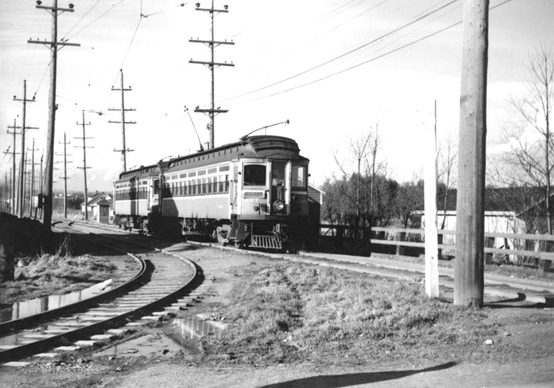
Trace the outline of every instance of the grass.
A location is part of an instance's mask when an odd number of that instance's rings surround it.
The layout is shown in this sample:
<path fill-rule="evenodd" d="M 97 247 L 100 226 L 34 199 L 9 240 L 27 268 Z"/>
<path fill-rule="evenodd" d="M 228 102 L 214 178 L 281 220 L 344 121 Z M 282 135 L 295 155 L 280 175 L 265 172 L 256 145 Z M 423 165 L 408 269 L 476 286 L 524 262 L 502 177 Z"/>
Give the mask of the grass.
<path fill-rule="evenodd" d="M 499 275 L 524 279 L 534 279 L 549 282 L 554 282 L 554 274 L 553 270 L 542 275 L 539 275 L 537 267 L 531 266 L 517 265 L 509 263 L 501 263 L 497 262 L 496 264 L 486 264 L 484 267 L 485 273 L 487 273 Z M 425 260 L 424 256 L 418 257 L 400 256 L 380 254 L 376 257 L 389 259 L 394 261 L 424 264 Z M 439 260 L 439 266 L 449 268 L 453 268 L 455 264 L 455 259 L 451 260 Z"/>
<path fill-rule="evenodd" d="M 93 284 L 109 279 L 115 268 L 108 260 L 87 255 L 75 257 L 71 256 L 69 240 L 65 239 L 60 245 L 55 255 L 45 254 L 34 256 L 21 257 L 16 260 L 19 264 L 15 270 L 15 280 L 6 282 L 0 285 L 0 304 L 8 304 L 18 301 L 56 294 L 63 294 L 86 288 Z"/>
<path fill-rule="evenodd" d="M 496 335 L 497 327 L 486 323 L 486 311 L 456 307 L 446 301 L 426 298 L 422 285 L 390 281 L 334 269 L 287 263 L 266 265 L 254 264 L 235 273 L 241 279 L 231 293 L 231 299 L 224 314 L 229 325 L 222 340 L 206 339 L 203 345 L 207 360 L 220 360 L 223 354 L 233 362 L 257 364 L 288 363 L 304 360 L 319 363 L 364 363 L 426 359 L 463 358 L 466 350 L 481 346 L 486 339 Z"/>
<path fill-rule="evenodd" d="M 72 220 L 83 220 L 84 218 L 84 214 L 81 210 L 75 209 L 68 209 L 67 215 L 67 219 Z M 63 209 L 54 209 L 52 217 L 56 219 L 64 218 L 64 213 Z"/>

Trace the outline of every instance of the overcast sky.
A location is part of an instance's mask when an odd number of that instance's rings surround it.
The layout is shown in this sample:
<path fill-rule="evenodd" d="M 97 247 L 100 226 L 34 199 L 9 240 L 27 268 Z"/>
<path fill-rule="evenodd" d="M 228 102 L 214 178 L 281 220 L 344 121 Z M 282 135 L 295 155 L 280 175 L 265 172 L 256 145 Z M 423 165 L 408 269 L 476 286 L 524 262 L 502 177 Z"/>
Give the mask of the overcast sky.
<path fill-rule="evenodd" d="M 290 124 L 271 127 L 266 133 L 291 137 L 298 142 L 303 155 L 311 160 L 311 182 L 318 185 L 338 171 L 333 154 L 348 168 L 353 168 L 347 144 L 378 124 L 382 140 L 381 160 L 386 160 L 391 176 L 402 183 L 421 171 L 423 132 L 434 125 L 434 105 L 437 100 L 439 139 L 457 138 L 462 45 L 462 1 L 440 0 L 280 0 L 215 0 L 215 9 L 228 5 L 230 10 L 215 17 L 215 40 L 231 40 L 236 44 L 217 47 L 215 61 L 232 63 L 236 66 L 216 68 L 216 106 L 230 111 L 216 117 L 215 146 L 226 144 L 260 127 L 290 120 Z M 87 155 L 89 190 L 108 190 L 122 169 L 121 155 L 113 150 L 121 148 L 121 125 L 107 122 L 120 120 L 120 113 L 108 110 L 121 107 L 120 85 L 120 68 L 124 73 L 125 101 L 127 120 L 137 122 L 127 126 L 128 167 L 151 164 L 166 156 L 185 155 L 198 149 L 197 134 L 183 107 L 187 106 L 202 142 L 208 142 L 207 117 L 194 111 L 195 106 L 210 107 L 210 72 L 205 66 L 189 63 L 189 59 L 210 60 L 209 48 L 201 44 L 188 42 L 190 38 L 210 39 L 210 19 L 206 13 L 195 10 L 195 3 L 166 0 L 75 0 L 74 12 L 59 15 L 59 38 L 82 46 L 62 48 L 58 54 L 56 141 L 56 161 L 62 162 L 64 131 L 68 140 L 70 188 L 81 189 L 83 156 L 81 122 L 84 109 L 87 125 Z M 0 5 L 0 107 L 0 150 L 13 150 L 12 137 L 6 133 L 15 120 L 21 126 L 22 104 L 12 97 L 23 98 L 23 81 L 27 80 L 27 98 L 35 97 L 35 102 L 27 104 L 27 125 L 40 128 L 27 131 L 27 147 L 35 138 L 36 162 L 44 151 L 48 121 L 48 106 L 50 49 L 44 45 L 27 43 L 28 39 L 50 40 L 52 16 L 30 0 L 1 0 Z M 554 0 L 491 0 L 489 41 L 488 150 L 493 153 L 499 141 L 500 128 L 510 117 L 508 97 L 522 93 L 528 72 L 529 55 L 541 44 L 554 44 Z M 2 154 L 1 182 L 11 166 L 11 156 Z M 58 163 L 54 178 L 63 176 L 63 166 Z M 56 179 L 55 189 L 63 188 L 63 180 Z M 202 7 L 210 8 L 210 1 L 201 2 Z M 53 5 L 53 0 L 44 0 L 43 5 Z M 70 4 L 59 0 L 59 8 Z"/>

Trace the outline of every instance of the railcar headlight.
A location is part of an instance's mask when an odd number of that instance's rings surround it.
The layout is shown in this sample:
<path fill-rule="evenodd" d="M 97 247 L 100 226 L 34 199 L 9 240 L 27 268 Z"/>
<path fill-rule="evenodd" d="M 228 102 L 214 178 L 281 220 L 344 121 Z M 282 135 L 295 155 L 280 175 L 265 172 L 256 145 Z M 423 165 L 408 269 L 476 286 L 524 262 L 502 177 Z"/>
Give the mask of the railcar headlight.
<path fill-rule="evenodd" d="M 282 201 L 278 200 L 274 202 L 273 206 L 274 210 L 278 211 L 282 211 L 285 207 L 285 203 Z"/>

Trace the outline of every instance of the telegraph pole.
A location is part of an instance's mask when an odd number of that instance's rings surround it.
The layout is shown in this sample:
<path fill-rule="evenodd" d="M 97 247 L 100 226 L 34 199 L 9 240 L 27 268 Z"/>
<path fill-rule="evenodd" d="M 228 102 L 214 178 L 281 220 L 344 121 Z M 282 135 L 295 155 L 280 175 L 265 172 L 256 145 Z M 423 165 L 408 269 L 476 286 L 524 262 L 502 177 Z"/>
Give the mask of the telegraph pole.
<path fill-rule="evenodd" d="M 18 205 L 18 212 L 19 218 L 23 218 L 24 207 L 24 203 L 25 191 L 24 187 L 25 177 L 24 179 L 25 171 L 25 134 L 27 129 L 39 129 L 35 127 L 26 127 L 26 106 L 27 102 L 33 102 L 36 100 L 34 98 L 29 100 L 26 95 L 26 80 L 24 80 L 23 98 L 19 99 L 14 95 L 14 101 L 21 101 L 23 104 L 23 111 L 21 131 L 21 153 L 20 176 L 19 186 Z"/>
<path fill-rule="evenodd" d="M 230 41 L 215 41 L 214 24 L 214 19 L 217 14 L 222 13 L 228 13 L 228 7 L 226 4 L 223 9 L 214 9 L 214 0 L 211 0 L 211 8 L 200 8 L 200 3 L 196 3 L 196 10 L 206 12 L 209 14 L 211 21 L 211 40 L 190 39 L 189 42 L 196 43 L 202 43 L 208 46 L 211 52 L 211 61 L 196 61 L 191 59 L 189 63 L 206 65 L 211 70 L 211 107 L 208 109 L 202 109 L 197 106 L 194 112 L 207 113 L 210 119 L 209 128 L 209 149 L 213 149 L 215 145 L 215 115 L 219 113 L 227 113 L 229 110 L 223 110 L 219 108 L 215 108 L 215 68 L 221 66 L 230 66 L 234 67 L 234 64 L 225 62 L 215 62 L 215 47 L 222 45 L 234 45 L 234 42 Z"/>
<path fill-rule="evenodd" d="M 10 180 L 9 176 L 10 176 L 6 171 L 5 176 L 5 183 L 2 192 L 2 201 L 1 210 L 5 212 L 7 212 L 7 206 L 8 198 L 10 198 L 10 194 L 9 190 L 11 185 L 9 181 Z"/>
<path fill-rule="evenodd" d="M 126 91 L 132 91 L 131 87 L 127 88 L 124 88 L 124 81 L 123 72 L 120 68 L 121 78 L 121 88 L 119 89 L 112 87 L 112 91 L 121 91 L 121 109 L 110 108 L 107 110 L 114 111 L 121 111 L 121 121 L 109 121 L 109 123 L 122 123 L 122 146 L 121 150 L 114 149 L 114 152 L 121 152 L 122 156 L 123 166 L 123 172 L 127 171 L 126 157 L 126 153 L 134 151 L 126 147 L 126 141 L 125 124 L 136 124 L 136 121 L 125 121 L 125 111 L 135 111 L 135 109 L 125 109 L 125 101 L 124 96 Z"/>
<path fill-rule="evenodd" d="M 64 176 L 59 178 L 64 179 L 64 218 L 67 218 L 68 209 L 67 198 L 67 180 L 70 179 L 67 175 L 67 162 L 68 164 L 67 157 L 67 150 L 66 148 L 69 143 L 66 140 L 66 134 L 64 131 L 64 139 L 63 143 L 64 149 Z M 71 161 L 68 163 L 72 163 Z M 85 200 L 86 202 L 86 197 Z"/>
<path fill-rule="evenodd" d="M 87 175 L 86 170 L 91 168 L 87 166 L 86 157 L 86 140 L 91 138 L 87 138 L 85 132 L 86 134 L 86 128 L 85 130 L 86 125 L 90 125 L 90 122 L 85 124 L 85 112 L 83 109 L 82 114 L 82 123 L 76 123 L 82 126 L 83 133 L 83 137 L 75 137 L 75 139 L 83 139 L 83 167 L 77 167 L 83 169 L 84 173 L 84 191 L 85 213 L 85 220 L 89 221 L 88 220 L 88 198 L 87 179 Z M 93 148 L 89 146 L 88 148 Z"/>
<path fill-rule="evenodd" d="M 58 0 L 53 0 L 53 6 L 42 6 L 39 0 L 35 8 L 44 9 L 51 13 L 52 17 L 52 24 L 51 41 L 42 41 L 28 40 L 28 43 L 43 44 L 50 48 L 52 56 L 51 63 L 49 103 L 49 111 L 48 128 L 46 150 L 46 158 L 44 190 L 44 203 L 43 224 L 50 230 L 52 218 L 53 196 L 53 166 L 55 130 L 56 102 L 56 87 L 57 65 L 57 50 L 66 46 L 80 46 L 79 44 L 64 42 L 58 42 L 57 37 L 57 18 L 59 13 L 68 12 L 73 12 L 73 4 L 69 4 L 68 8 L 61 8 L 57 6 Z"/>
<path fill-rule="evenodd" d="M 13 127 L 7 126 L 14 130 L 11 132 L 7 131 L 8 134 L 13 134 L 13 139 L 12 162 L 12 178 L 11 187 L 12 185 L 11 197 L 12 199 L 10 212 L 15 216 L 17 212 L 16 199 L 16 189 L 17 185 L 16 181 L 16 136 L 19 134 L 16 129 L 22 129 L 16 125 L 16 119 L 14 119 L 14 123 Z"/>
<path fill-rule="evenodd" d="M 463 0 L 463 20 L 464 30 L 461 85 L 459 141 L 457 214 L 454 304 L 458 305 L 479 307 L 483 306 L 484 284 L 484 217 L 486 146 L 486 114 L 488 43 L 488 22 L 489 0 Z"/>
<path fill-rule="evenodd" d="M 32 217 L 33 203 L 33 197 L 35 193 L 35 151 L 39 150 L 35 148 L 35 140 L 33 137 L 32 148 L 31 169 L 30 200 L 30 207 L 29 216 Z"/>

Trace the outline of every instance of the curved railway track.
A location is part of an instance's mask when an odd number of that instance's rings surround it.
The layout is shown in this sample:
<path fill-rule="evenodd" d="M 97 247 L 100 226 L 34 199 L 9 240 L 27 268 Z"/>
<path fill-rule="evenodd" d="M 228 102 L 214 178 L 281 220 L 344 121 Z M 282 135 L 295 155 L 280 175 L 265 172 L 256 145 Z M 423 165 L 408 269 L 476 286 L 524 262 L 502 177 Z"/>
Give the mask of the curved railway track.
<path fill-rule="evenodd" d="M 91 345 L 95 341 L 105 339 L 136 326 L 156 320 L 174 310 L 184 309 L 194 300 L 206 292 L 211 284 L 203 281 L 203 275 L 195 265 L 178 254 L 189 245 L 155 238 L 145 239 L 138 235 L 112 227 L 76 222 L 71 229 L 75 233 L 88 233 L 92 231 L 110 230 L 105 236 L 94 235 L 95 241 L 102 240 L 104 245 L 127 252 L 133 251 L 136 258 L 144 263 L 145 270 L 136 282 L 131 282 L 113 295 L 103 294 L 98 297 L 105 299 L 90 301 L 85 305 L 73 306 L 67 311 L 52 312 L 58 317 L 43 317 L 44 321 L 31 327 L 27 324 L 0 324 L 0 362 L 18 359 L 53 347 L 55 352 L 41 354 L 47 358 L 58 352 L 76 349 L 81 346 Z M 388 277 L 420 281 L 423 277 L 421 266 L 373 257 L 349 257 L 338 255 L 318 254 L 286 255 L 241 251 L 246 253 L 267 255 L 276 258 L 334 267 Z M 548 305 L 548 294 L 552 295 L 551 284 L 539 284 L 535 286 L 512 279 L 499 278 L 492 276 L 487 280 L 486 294 L 508 298 L 520 298 L 522 294 L 529 301 Z M 451 270 L 441 268 L 441 287 L 451 288 Z M 57 227 L 67 230 L 71 226 L 67 222 Z M 120 234 L 119 239 L 109 238 L 108 235 Z M 73 342 L 73 346 L 54 346 Z M 26 321 L 36 323 L 38 316 Z M 100 336 L 90 336 L 98 333 L 108 333 Z M 218 247 L 225 250 L 234 248 Z M 85 338 L 91 340 L 79 342 Z M 164 251 L 163 247 L 172 249 Z"/>
<path fill-rule="evenodd" d="M 54 357 L 62 352 L 72 351 L 93 345 L 98 341 L 105 341 L 137 326 L 160 319 L 171 312 L 185 307 L 195 298 L 206 291 L 210 284 L 202 284 L 203 278 L 202 273 L 194 263 L 174 253 L 162 251 L 151 246 L 134 242 L 90 234 L 90 230 L 80 225 L 77 231 L 68 224 L 62 223 L 56 227 L 63 231 L 79 234 L 78 239 L 87 239 L 89 244 L 97 244 L 110 251 L 101 253 L 119 259 L 120 268 L 127 268 L 127 273 L 114 284 L 110 284 L 109 290 L 82 301 L 66 306 L 23 318 L 0 323 L 0 363 L 18 360 L 33 355 L 40 357 Z M 136 265 L 129 265 L 129 260 L 121 260 L 123 251 L 123 258 L 128 254 Z"/>

